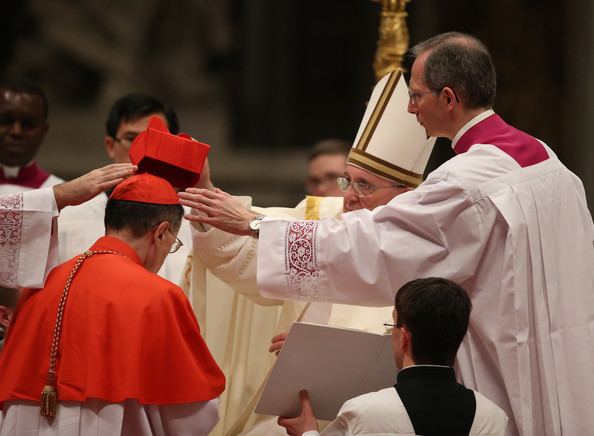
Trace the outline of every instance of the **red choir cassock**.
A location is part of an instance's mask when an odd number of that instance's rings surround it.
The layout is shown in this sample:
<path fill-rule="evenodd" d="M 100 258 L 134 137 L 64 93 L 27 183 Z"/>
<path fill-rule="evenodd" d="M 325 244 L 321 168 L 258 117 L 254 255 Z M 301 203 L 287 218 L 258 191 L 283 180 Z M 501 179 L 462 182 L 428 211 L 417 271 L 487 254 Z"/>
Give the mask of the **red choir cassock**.
<path fill-rule="evenodd" d="M 96 398 L 109 403 L 119 403 L 132 399 L 143 405 L 166 405 L 205 402 L 217 398 L 225 388 L 225 378 L 207 348 L 190 304 L 180 287 L 145 269 L 135 250 L 123 240 L 105 235 L 90 248 L 91 252 L 110 252 L 93 254 L 84 260 L 72 280 L 64 308 L 57 350 L 55 386 L 59 404 L 70 401 L 82 403 Z M 79 257 L 57 266 L 49 275 L 44 289 L 25 289 L 14 317 L 0 360 L 0 403 L 24 400 L 39 403 L 50 367 L 50 354 L 58 318 L 60 299 Z M 177 204 L 178 199 L 175 191 L 167 181 L 151 175 L 143 174 L 122 182 L 113 192 L 112 198 L 156 204 Z"/>

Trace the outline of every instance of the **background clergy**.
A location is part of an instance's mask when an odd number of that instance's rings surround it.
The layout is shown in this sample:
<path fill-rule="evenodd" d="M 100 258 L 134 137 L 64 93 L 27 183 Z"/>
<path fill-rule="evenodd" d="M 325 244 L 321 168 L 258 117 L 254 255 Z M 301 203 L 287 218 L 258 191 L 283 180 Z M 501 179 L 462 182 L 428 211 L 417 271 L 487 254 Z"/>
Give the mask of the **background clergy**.
<path fill-rule="evenodd" d="M 55 268 L 42 289 L 26 289 L 13 320 L 0 361 L 0 401 L 3 407 L 0 417 L 0 436 L 30 434 L 57 435 L 117 434 L 126 435 L 179 434 L 207 435 L 217 421 L 218 397 L 224 388 L 224 377 L 211 356 L 201 336 L 189 302 L 179 287 L 156 275 L 167 254 L 179 246 L 177 235 L 183 214 L 175 189 L 164 179 L 146 173 L 130 177 L 115 188 L 106 207 L 106 236 L 101 238 L 85 253 Z"/>
<path fill-rule="evenodd" d="M 0 194 L 8 194 L 22 192 L 33 189 L 48 188 L 64 181 L 45 171 L 36 164 L 35 157 L 49 128 L 47 121 L 49 106 L 44 91 L 36 84 L 25 78 L 13 78 L 0 82 Z"/>
<path fill-rule="evenodd" d="M 237 236 L 212 228 L 206 231 L 199 225 L 193 232 L 193 250 L 189 288 L 200 323 L 205 329 L 205 337 L 214 354 L 228 377 L 229 391 L 223 395 L 221 412 L 224 417 L 218 427 L 223 434 L 284 434 L 284 430 L 276 424 L 276 419 L 266 418 L 254 414 L 254 409 L 260 396 L 264 380 L 275 360 L 265 352 L 268 339 L 275 335 L 271 351 L 279 351 L 291 325 L 296 320 L 359 329 L 379 333 L 384 333 L 383 323 L 391 317 L 392 306 L 381 308 L 267 299 L 260 295 L 256 282 L 257 240 L 247 236 Z M 370 210 L 387 203 L 396 196 L 412 189 L 419 184 L 434 142 L 407 112 L 407 88 L 399 73 L 394 73 L 394 79 L 388 84 L 386 104 L 388 108 L 379 118 L 382 122 L 364 152 L 354 147 L 349 154 L 345 174 L 339 180 L 345 198 L 321 197 L 308 197 L 295 208 L 253 208 L 254 213 L 267 216 L 298 219 L 340 218 L 343 212 L 365 208 Z M 239 309 L 246 297 L 261 305 L 281 305 L 278 322 L 263 324 L 251 319 L 251 309 L 246 314 Z M 227 284 L 231 289 L 205 281 L 205 269 Z M 217 191 L 231 201 L 232 207 L 245 210 L 250 205 Z M 372 111 L 368 107 L 361 128 L 365 127 Z M 180 194 L 185 199 L 199 199 L 200 195 Z M 230 317 L 227 324 L 220 322 L 223 313 Z M 201 207 L 199 203 L 188 201 L 185 205 Z M 384 157 L 381 165 L 374 163 L 378 157 Z M 369 158 L 364 163 L 361 156 Z"/>

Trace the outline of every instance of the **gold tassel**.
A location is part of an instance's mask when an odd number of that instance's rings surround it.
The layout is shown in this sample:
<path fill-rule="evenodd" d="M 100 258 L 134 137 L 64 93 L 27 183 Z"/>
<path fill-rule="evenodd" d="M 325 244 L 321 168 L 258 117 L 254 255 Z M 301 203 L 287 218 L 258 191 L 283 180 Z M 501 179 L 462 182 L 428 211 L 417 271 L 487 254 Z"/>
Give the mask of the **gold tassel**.
<path fill-rule="evenodd" d="M 46 384 L 43 389 L 41 395 L 41 401 L 40 410 L 41 416 L 49 417 L 53 418 L 56 414 L 57 404 L 58 397 L 57 399 L 56 378 L 55 373 L 50 372 L 47 377 Z"/>

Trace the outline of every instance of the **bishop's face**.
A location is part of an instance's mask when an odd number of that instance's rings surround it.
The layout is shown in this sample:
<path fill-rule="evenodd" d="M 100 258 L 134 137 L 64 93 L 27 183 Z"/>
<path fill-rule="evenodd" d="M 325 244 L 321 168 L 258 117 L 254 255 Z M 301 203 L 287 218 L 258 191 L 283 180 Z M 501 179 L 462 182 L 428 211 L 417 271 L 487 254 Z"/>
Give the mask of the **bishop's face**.
<path fill-rule="evenodd" d="M 177 236 L 179 232 L 180 227 L 178 224 L 177 228 L 173 228 L 169 222 L 163 221 L 155 229 L 150 232 L 150 237 L 152 242 L 147 255 L 144 265 L 146 269 L 157 274 L 168 255 L 173 252 L 173 248 L 176 247 Z"/>

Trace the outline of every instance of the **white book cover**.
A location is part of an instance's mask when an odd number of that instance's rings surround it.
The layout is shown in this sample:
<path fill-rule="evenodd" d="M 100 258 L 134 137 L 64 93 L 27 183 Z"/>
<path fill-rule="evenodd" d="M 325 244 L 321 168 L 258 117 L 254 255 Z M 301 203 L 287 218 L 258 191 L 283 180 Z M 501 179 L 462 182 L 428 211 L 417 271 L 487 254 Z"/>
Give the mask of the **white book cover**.
<path fill-rule="evenodd" d="M 295 322 L 273 368 L 256 409 L 256 413 L 277 416 L 296 416 L 300 414 L 299 391 L 305 389 L 309 392 L 313 410 L 318 419 L 333 420 L 344 402 L 351 398 L 370 392 L 386 388 L 395 384 L 397 370 L 394 360 L 391 335 L 381 335 L 358 330 L 339 328 L 323 325 Z"/>

